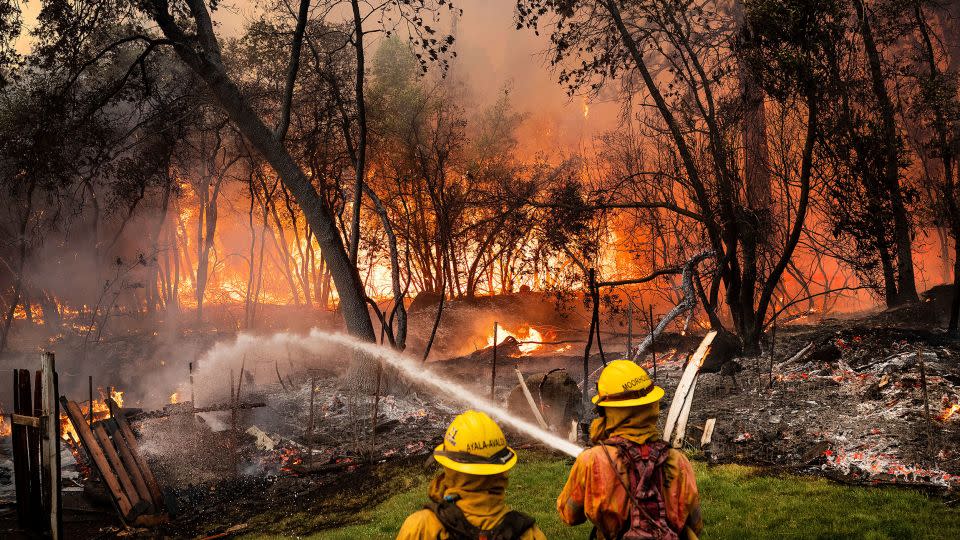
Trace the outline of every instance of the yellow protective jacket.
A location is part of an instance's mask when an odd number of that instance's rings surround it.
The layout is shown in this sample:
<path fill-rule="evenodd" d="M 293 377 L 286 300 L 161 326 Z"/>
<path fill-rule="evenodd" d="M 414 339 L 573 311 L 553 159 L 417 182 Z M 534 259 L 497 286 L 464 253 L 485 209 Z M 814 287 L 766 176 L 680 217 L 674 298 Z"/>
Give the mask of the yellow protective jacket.
<path fill-rule="evenodd" d="M 467 520 L 475 526 L 485 530 L 491 529 L 497 526 L 510 509 L 505 503 L 505 492 L 508 482 L 506 474 L 485 476 L 465 474 L 445 468 L 431 483 L 428 490 L 428 497 L 435 502 L 439 502 L 447 495 L 458 495 L 459 499 L 456 504 L 463 512 Z M 449 536 L 440 522 L 432 511 L 424 509 L 410 515 L 402 525 L 397 537 L 398 540 L 447 540 Z M 547 540 L 544 535 L 535 524 L 521 536 L 521 540 Z"/>
<path fill-rule="evenodd" d="M 597 527 L 598 539 L 613 540 L 628 522 L 631 504 L 623 485 L 629 485 L 627 473 L 619 459 L 618 447 L 598 445 L 615 435 L 639 444 L 659 439 L 656 423 L 660 404 L 654 404 L 625 408 L 605 408 L 606 416 L 595 420 L 591 426 L 591 438 L 596 445 L 586 450 L 576 459 L 566 484 L 557 501 L 557 509 L 562 520 L 569 525 L 576 525 L 589 520 Z M 691 464 L 681 452 L 671 449 L 664 465 L 664 484 L 660 487 L 665 500 L 667 520 L 682 539 L 695 540 L 703 530 L 698 489 Z M 604 447 L 611 457 L 605 454 Z"/>

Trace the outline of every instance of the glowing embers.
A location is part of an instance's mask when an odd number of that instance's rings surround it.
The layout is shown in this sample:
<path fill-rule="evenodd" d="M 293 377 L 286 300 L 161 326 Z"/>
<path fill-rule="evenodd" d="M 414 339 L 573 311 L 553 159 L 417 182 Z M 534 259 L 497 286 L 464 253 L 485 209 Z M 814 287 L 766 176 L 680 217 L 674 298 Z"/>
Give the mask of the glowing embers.
<path fill-rule="evenodd" d="M 522 356 L 526 356 L 544 347 L 544 339 L 541 333 L 529 325 L 523 325 L 518 328 L 516 332 L 512 332 L 502 327 L 498 328 L 496 339 L 498 346 L 511 337 L 517 341 Z M 491 348 L 494 343 L 494 334 L 488 335 L 486 346 Z"/>

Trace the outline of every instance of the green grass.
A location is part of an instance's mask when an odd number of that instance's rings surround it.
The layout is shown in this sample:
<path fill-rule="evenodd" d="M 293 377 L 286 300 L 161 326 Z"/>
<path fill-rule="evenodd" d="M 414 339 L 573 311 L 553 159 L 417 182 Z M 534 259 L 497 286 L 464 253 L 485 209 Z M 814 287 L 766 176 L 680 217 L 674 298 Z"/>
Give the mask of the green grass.
<path fill-rule="evenodd" d="M 746 538 L 860 538 L 864 539 L 909 538 L 960 538 L 960 512 L 947 506 L 941 501 L 912 490 L 889 488 L 862 488 L 838 485 L 822 479 L 784 475 L 772 476 L 760 475 L 754 468 L 732 465 L 710 467 L 695 461 L 695 468 L 701 493 L 707 539 Z M 526 453 L 511 474 L 508 501 L 513 507 L 533 515 L 549 539 L 586 538 L 591 530 L 589 524 L 571 528 L 560 523 L 554 510 L 555 499 L 565 480 L 570 462 Z M 412 471 L 419 481 L 379 505 L 356 514 L 356 523 L 342 528 L 322 531 L 306 537 L 316 539 L 393 539 L 406 515 L 421 508 L 426 498 L 426 484 L 421 471 Z M 280 536 L 257 535 L 249 538 L 284 538 Z"/>

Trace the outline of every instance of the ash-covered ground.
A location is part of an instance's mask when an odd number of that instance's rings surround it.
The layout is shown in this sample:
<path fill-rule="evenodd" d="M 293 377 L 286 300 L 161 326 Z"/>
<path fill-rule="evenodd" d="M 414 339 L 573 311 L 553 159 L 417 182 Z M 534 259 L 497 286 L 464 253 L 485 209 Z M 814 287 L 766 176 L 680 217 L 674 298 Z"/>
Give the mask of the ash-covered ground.
<path fill-rule="evenodd" d="M 389 368 L 383 370 L 379 393 L 346 383 L 345 362 L 331 361 L 315 351 L 286 348 L 296 336 L 286 334 L 263 340 L 266 352 L 253 352 L 204 372 L 207 381 L 197 384 L 199 406 L 229 404 L 227 388 L 239 385 L 239 402 L 251 407 L 192 414 L 183 385 L 176 387 L 180 403 L 154 408 L 129 405 L 142 450 L 168 494 L 171 522 L 157 529 L 133 531 L 138 536 L 198 537 L 260 530 L 301 534 L 349 523 L 355 512 L 384 499 L 404 485 L 399 470 L 424 469 L 450 418 L 471 404 L 462 396 L 446 395 L 402 381 Z M 912 485 L 952 497 L 960 481 L 960 342 L 948 338 L 928 305 L 860 317 L 781 326 L 758 358 L 735 358 L 719 373 L 700 374 L 685 440 L 689 450 L 710 462 L 749 463 L 773 470 L 823 475 L 846 483 Z M 563 437 L 571 432 L 570 418 L 578 412 L 583 365 L 583 333 L 574 320 L 538 325 L 549 344 L 527 352 L 510 339 L 498 346 L 495 398 L 520 416 L 535 420 L 517 384 L 519 370 L 548 423 Z M 482 396 L 490 392 L 492 355 L 482 335 L 471 329 L 469 340 L 456 340 L 467 321 L 477 317 L 473 308 L 453 307 L 439 337 L 440 346 L 423 367 L 466 385 Z M 78 500 L 83 498 L 85 526 L 104 537 L 126 534 L 102 498 L 103 493 L 64 450 L 64 483 Z M 657 384 L 665 387 L 664 417 L 686 361 L 703 336 L 666 334 L 655 342 Z M 622 357 L 626 342 L 622 327 L 609 324 L 602 337 L 606 360 Z M 0 444 L 0 498 L 13 500 L 8 438 Z M 316 508 L 316 520 L 285 525 L 283 517 L 294 508 Z M 604 362 L 595 347 L 588 364 L 591 388 Z M 710 445 L 701 446 L 702 427 L 711 417 L 717 420 Z M 520 434 L 507 432 L 513 446 L 545 448 Z M 246 366 L 242 381 L 229 382 L 240 366 Z M 417 325 L 429 320 L 430 309 L 422 310 Z M 239 351 L 227 348 L 217 354 L 231 358 Z M 653 354 L 641 361 L 653 373 Z M 155 389 L 157 395 L 172 391 L 168 386 Z"/>

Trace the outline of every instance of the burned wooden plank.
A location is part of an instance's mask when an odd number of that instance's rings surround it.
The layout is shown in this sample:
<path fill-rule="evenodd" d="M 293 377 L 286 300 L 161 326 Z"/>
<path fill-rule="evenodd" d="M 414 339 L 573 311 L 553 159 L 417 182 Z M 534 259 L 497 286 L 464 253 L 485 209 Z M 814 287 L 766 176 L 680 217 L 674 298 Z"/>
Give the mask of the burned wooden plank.
<path fill-rule="evenodd" d="M 121 515 L 126 519 L 132 516 L 133 507 L 123 490 L 118 479 L 110 465 L 97 439 L 87 424 L 79 406 L 75 403 L 61 396 L 61 403 L 71 423 L 79 436 L 84 447 L 104 481 Z"/>
<path fill-rule="evenodd" d="M 134 457 L 129 445 L 115 421 L 111 421 L 108 426 L 122 462 L 132 481 L 140 499 L 150 502 L 154 507 L 152 496 L 147 485 L 139 465 Z"/>
<path fill-rule="evenodd" d="M 515 366 L 515 372 L 518 379 L 520 387 L 529 406 L 541 428 L 545 430 L 549 430 L 549 428 L 543 417 L 532 396 L 521 372 L 518 367 Z"/>
<path fill-rule="evenodd" d="M 155 507 L 160 509 L 163 505 L 163 495 L 158 483 L 146 461 L 140 453 L 138 443 L 125 414 L 121 411 L 118 411 L 114 418 L 132 454 L 134 459 L 137 463 L 146 483 Z M 112 398 L 107 398 L 107 404 L 112 408 L 118 408 Z"/>
<path fill-rule="evenodd" d="M 18 522 L 21 527 L 28 527 L 29 517 L 30 484 L 29 457 L 27 427 L 21 424 L 13 423 L 12 427 L 12 443 Z M 15 413 L 19 415 L 33 415 L 25 412 L 21 397 L 21 372 L 26 370 L 13 369 L 13 386 L 14 408 Z"/>
<path fill-rule="evenodd" d="M 105 428 L 102 424 L 96 424 L 93 431 L 99 442 L 108 461 L 113 468 L 128 499 L 132 507 L 131 515 L 135 517 L 150 511 L 151 503 L 147 500 L 143 500 L 138 493 L 128 472 L 124 466 Z"/>
<path fill-rule="evenodd" d="M 27 426 L 27 455 L 30 487 L 28 492 L 29 494 L 27 514 L 27 520 L 31 528 L 36 529 L 42 524 L 43 516 L 41 511 L 43 502 L 40 496 L 40 428 Z M 20 405 L 24 415 L 37 416 L 37 407 L 40 389 L 35 387 L 35 392 L 31 391 L 30 384 L 30 369 L 20 369 Z"/>
<path fill-rule="evenodd" d="M 11 420 L 13 424 L 23 426 L 38 428 L 40 427 L 40 418 L 33 416 L 27 416 L 15 413 L 11 415 Z"/>

